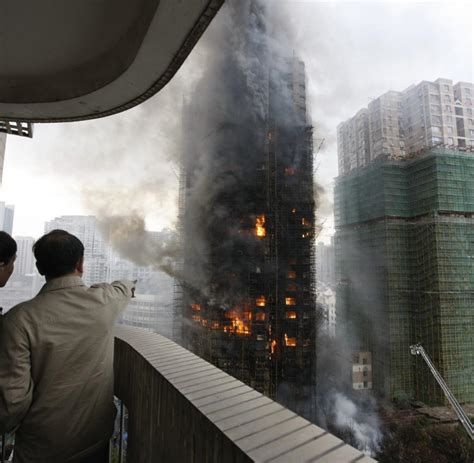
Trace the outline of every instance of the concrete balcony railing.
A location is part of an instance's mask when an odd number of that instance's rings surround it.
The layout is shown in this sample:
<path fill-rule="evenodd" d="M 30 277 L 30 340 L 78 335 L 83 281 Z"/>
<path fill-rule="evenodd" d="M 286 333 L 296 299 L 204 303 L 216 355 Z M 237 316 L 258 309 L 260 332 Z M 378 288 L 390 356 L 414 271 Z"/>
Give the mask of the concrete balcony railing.
<path fill-rule="evenodd" d="M 374 461 L 321 428 L 316 426 L 164 337 L 136 328 L 119 326 L 116 333 L 115 352 L 115 392 L 128 409 L 128 430 L 127 463 L 172 463 L 279 462 L 298 463 L 302 462 L 367 463 Z"/>

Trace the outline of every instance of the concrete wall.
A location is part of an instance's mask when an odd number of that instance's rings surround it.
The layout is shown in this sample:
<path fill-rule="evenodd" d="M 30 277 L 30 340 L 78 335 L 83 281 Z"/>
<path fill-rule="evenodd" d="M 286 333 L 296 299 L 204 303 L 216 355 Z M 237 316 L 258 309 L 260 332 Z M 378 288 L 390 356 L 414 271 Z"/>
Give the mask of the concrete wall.
<path fill-rule="evenodd" d="M 136 328 L 119 326 L 116 333 L 115 354 L 115 393 L 125 404 L 129 412 L 129 422 L 128 463 L 177 462 L 214 463 L 267 462 L 329 462 L 340 463 L 349 462 L 368 463 L 374 461 L 322 429 L 317 427 L 164 337 Z"/>

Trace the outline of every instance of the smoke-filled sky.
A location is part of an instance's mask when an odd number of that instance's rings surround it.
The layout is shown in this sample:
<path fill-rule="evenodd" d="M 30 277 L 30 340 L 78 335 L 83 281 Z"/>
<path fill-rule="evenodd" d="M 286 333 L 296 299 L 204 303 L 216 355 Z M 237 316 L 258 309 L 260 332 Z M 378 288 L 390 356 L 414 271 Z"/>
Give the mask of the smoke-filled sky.
<path fill-rule="evenodd" d="M 174 226 L 177 211 L 179 138 L 181 134 L 181 114 L 183 98 L 190 95 L 210 56 L 205 36 L 170 84 L 161 92 L 143 105 L 116 116 L 87 122 L 51 125 L 36 125 L 33 140 L 9 136 L 0 199 L 15 205 L 14 235 L 42 235 L 44 222 L 60 215 L 97 214 L 105 210 L 114 215 L 134 213 L 145 217 L 148 229 L 155 230 Z M 308 102 L 316 139 L 325 139 L 316 161 L 318 182 L 325 190 L 319 212 L 320 220 L 327 219 L 321 238 L 327 240 L 332 233 L 332 182 L 337 173 L 336 126 L 387 90 L 401 90 L 422 80 L 434 80 L 441 76 L 456 81 L 474 81 L 473 51 L 474 31 L 471 24 L 474 7 L 471 1 L 442 0 L 436 1 L 286 1 L 266 0 L 274 9 L 284 9 L 288 28 L 294 36 L 296 53 L 305 61 L 308 80 Z"/>

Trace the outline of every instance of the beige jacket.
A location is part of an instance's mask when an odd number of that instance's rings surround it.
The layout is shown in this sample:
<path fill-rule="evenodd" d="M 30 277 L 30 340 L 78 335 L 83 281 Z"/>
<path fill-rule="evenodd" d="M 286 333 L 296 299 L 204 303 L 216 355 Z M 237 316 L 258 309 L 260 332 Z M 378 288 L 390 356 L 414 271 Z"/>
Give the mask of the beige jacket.
<path fill-rule="evenodd" d="M 54 279 L 46 283 L 36 297 L 13 308 L 0 321 L 0 432 L 16 430 L 15 463 L 56 463 L 75 462 L 107 443 L 111 435 L 116 412 L 113 402 L 113 367 L 114 325 L 119 314 L 128 304 L 134 284 L 130 281 L 118 281 L 111 284 L 98 284 L 86 288 L 81 278 L 72 276 Z"/>

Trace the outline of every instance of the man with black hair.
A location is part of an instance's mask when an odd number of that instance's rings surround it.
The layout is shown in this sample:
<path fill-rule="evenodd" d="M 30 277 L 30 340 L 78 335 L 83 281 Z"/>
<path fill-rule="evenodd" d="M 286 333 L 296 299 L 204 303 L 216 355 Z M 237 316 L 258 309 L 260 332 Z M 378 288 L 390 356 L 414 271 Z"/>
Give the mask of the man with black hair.
<path fill-rule="evenodd" d="M 55 230 L 40 238 L 33 247 L 39 273 L 45 276 L 46 282 L 36 297 L 11 309 L 3 318 L 0 334 L 0 433 L 16 430 L 15 455 L 13 460 L 17 463 L 49 462 L 54 463 L 85 463 L 108 462 L 108 446 L 116 413 L 113 401 L 113 367 L 114 325 L 119 314 L 127 305 L 134 292 L 134 281 L 117 281 L 110 284 L 103 283 L 88 287 L 83 283 L 84 247 L 79 239 L 63 230 Z"/>
<path fill-rule="evenodd" d="M 3 231 L 0 231 L 0 287 L 4 287 L 8 281 L 14 269 L 14 263 L 16 259 L 17 247 L 16 241 L 7 233 Z"/>

